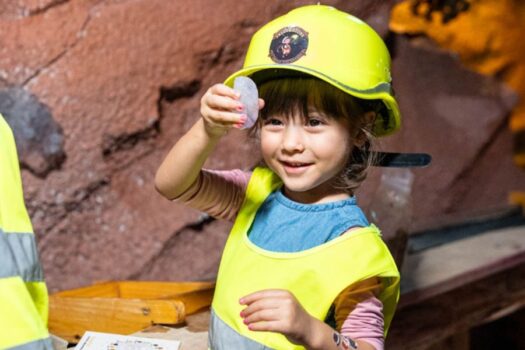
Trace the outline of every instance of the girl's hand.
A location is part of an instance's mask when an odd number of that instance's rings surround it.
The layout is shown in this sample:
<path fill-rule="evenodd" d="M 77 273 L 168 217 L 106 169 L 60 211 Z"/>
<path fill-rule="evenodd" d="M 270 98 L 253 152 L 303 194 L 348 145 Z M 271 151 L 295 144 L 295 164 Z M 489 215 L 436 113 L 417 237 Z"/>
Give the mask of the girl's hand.
<path fill-rule="evenodd" d="M 288 290 L 273 290 L 269 289 L 256 292 L 241 298 L 239 302 L 247 307 L 241 312 L 241 316 L 250 330 L 257 331 L 268 331 L 281 333 L 292 343 L 304 345 L 308 344 L 308 337 L 311 333 L 314 318 L 307 313 L 294 296 Z"/>
<path fill-rule="evenodd" d="M 247 116 L 244 113 L 245 107 L 239 100 L 240 94 L 224 84 L 215 84 L 207 90 L 201 99 L 201 106 L 200 111 L 203 118 L 206 131 L 211 137 L 222 136 L 233 127 L 240 128 L 245 124 Z M 259 98 L 259 105 L 261 109 L 265 103 Z"/>

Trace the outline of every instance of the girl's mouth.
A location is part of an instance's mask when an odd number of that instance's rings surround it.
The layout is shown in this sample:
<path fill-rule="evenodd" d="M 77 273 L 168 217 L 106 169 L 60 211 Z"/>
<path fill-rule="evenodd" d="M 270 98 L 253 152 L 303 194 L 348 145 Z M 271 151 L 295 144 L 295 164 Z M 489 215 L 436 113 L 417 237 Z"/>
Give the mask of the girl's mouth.
<path fill-rule="evenodd" d="M 286 173 L 291 174 L 300 174 L 307 170 L 307 168 L 313 164 L 313 163 L 292 162 L 288 161 L 280 161 Z"/>

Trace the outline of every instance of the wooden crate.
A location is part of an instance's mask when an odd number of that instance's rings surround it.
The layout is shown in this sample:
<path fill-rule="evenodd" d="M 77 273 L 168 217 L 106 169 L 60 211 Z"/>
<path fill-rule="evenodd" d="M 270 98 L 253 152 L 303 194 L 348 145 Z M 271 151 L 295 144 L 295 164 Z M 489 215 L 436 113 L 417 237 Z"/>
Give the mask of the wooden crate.
<path fill-rule="evenodd" d="M 49 328 L 50 332 L 72 343 L 77 343 L 86 330 L 122 334 L 131 334 L 154 324 L 176 325 L 183 323 L 186 315 L 192 314 L 211 305 L 215 284 L 210 282 L 158 282 L 136 281 L 113 281 L 99 283 L 86 287 L 63 291 L 50 295 L 49 306 Z"/>

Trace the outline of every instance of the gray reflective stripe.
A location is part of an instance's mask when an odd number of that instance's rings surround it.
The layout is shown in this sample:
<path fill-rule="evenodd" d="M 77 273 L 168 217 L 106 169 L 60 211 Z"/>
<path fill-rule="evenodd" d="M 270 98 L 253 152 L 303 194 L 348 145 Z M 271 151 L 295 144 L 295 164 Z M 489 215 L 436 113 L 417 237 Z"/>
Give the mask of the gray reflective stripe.
<path fill-rule="evenodd" d="M 0 229 L 0 278 L 19 276 L 26 282 L 36 282 L 43 281 L 43 273 L 39 261 L 35 238 L 33 233 L 7 233 Z"/>
<path fill-rule="evenodd" d="M 385 93 L 392 95 L 392 88 L 391 84 L 387 82 L 381 83 L 374 87 L 369 89 L 358 89 L 345 84 L 317 70 L 312 69 L 304 66 L 298 65 L 276 64 L 265 64 L 263 65 L 257 65 L 246 67 L 245 70 L 252 70 L 255 68 L 280 68 L 294 70 L 295 66 L 296 67 L 301 69 L 321 76 L 328 81 L 332 82 L 334 84 L 356 93 L 366 94 L 370 94 Z"/>
<path fill-rule="evenodd" d="M 366 94 L 371 94 L 384 93 L 391 94 L 392 92 L 391 84 L 386 82 L 385 83 L 381 83 L 373 88 L 367 89 L 362 90 L 354 88 L 328 76 L 320 72 L 303 66 L 298 66 L 301 68 L 306 70 L 323 76 L 327 80 L 346 89 L 357 93 Z"/>
<path fill-rule="evenodd" d="M 8 348 L 8 350 L 54 350 L 51 339 L 50 338 L 46 338 L 21 345 L 14 347 Z"/>
<path fill-rule="evenodd" d="M 273 350 L 260 343 L 254 341 L 238 333 L 218 317 L 212 308 L 208 336 L 209 348 L 212 350 L 230 350 L 234 349 L 251 350 Z"/>

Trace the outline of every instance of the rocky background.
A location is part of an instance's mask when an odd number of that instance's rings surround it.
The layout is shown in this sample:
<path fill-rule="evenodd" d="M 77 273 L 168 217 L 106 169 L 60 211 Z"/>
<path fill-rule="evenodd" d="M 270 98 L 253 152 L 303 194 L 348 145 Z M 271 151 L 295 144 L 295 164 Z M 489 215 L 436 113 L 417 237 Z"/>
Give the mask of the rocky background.
<path fill-rule="evenodd" d="M 48 286 L 51 292 L 110 279 L 213 280 L 230 223 L 211 220 L 200 213 L 163 199 L 153 188 L 153 177 L 158 165 L 171 146 L 199 116 L 199 98 L 211 84 L 223 81 L 230 73 L 240 68 L 251 35 L 263 24 L 297 6 L 316 2 L 311 1 L 163 0 L 0 0 L 0 111 L 13 127 L 18 146 L 26 201 L 37 237 Z M 524 33 L 524 4 L 518 0 L 434 1 L 431 8 L 426 1 L 331 1 L 322 1 L 365 19 L 385 38 L 392 52 L 394 84 L 403 115 L 403 131 L 380 142 L 381 150 L 428 153 L 434 157 L 429 168 L 413 170 L 411 232 L 438 227 L 451 220 L 463 220 L 509 207 L 509 194 L 525 187 L 525 176 L 516 159 L 516 137 L 511 130 L 519 130 L 525 92 L 524 44 L 517 33 Z M 235 167 L 248 168 L 257 162 L 257 148 L 242 132 L 235 130 L 222 142 L 207 166 L 225 169 Z M 384 170 L 375 168 L 358 195 L 362 206 L 369 207 Z"/>

